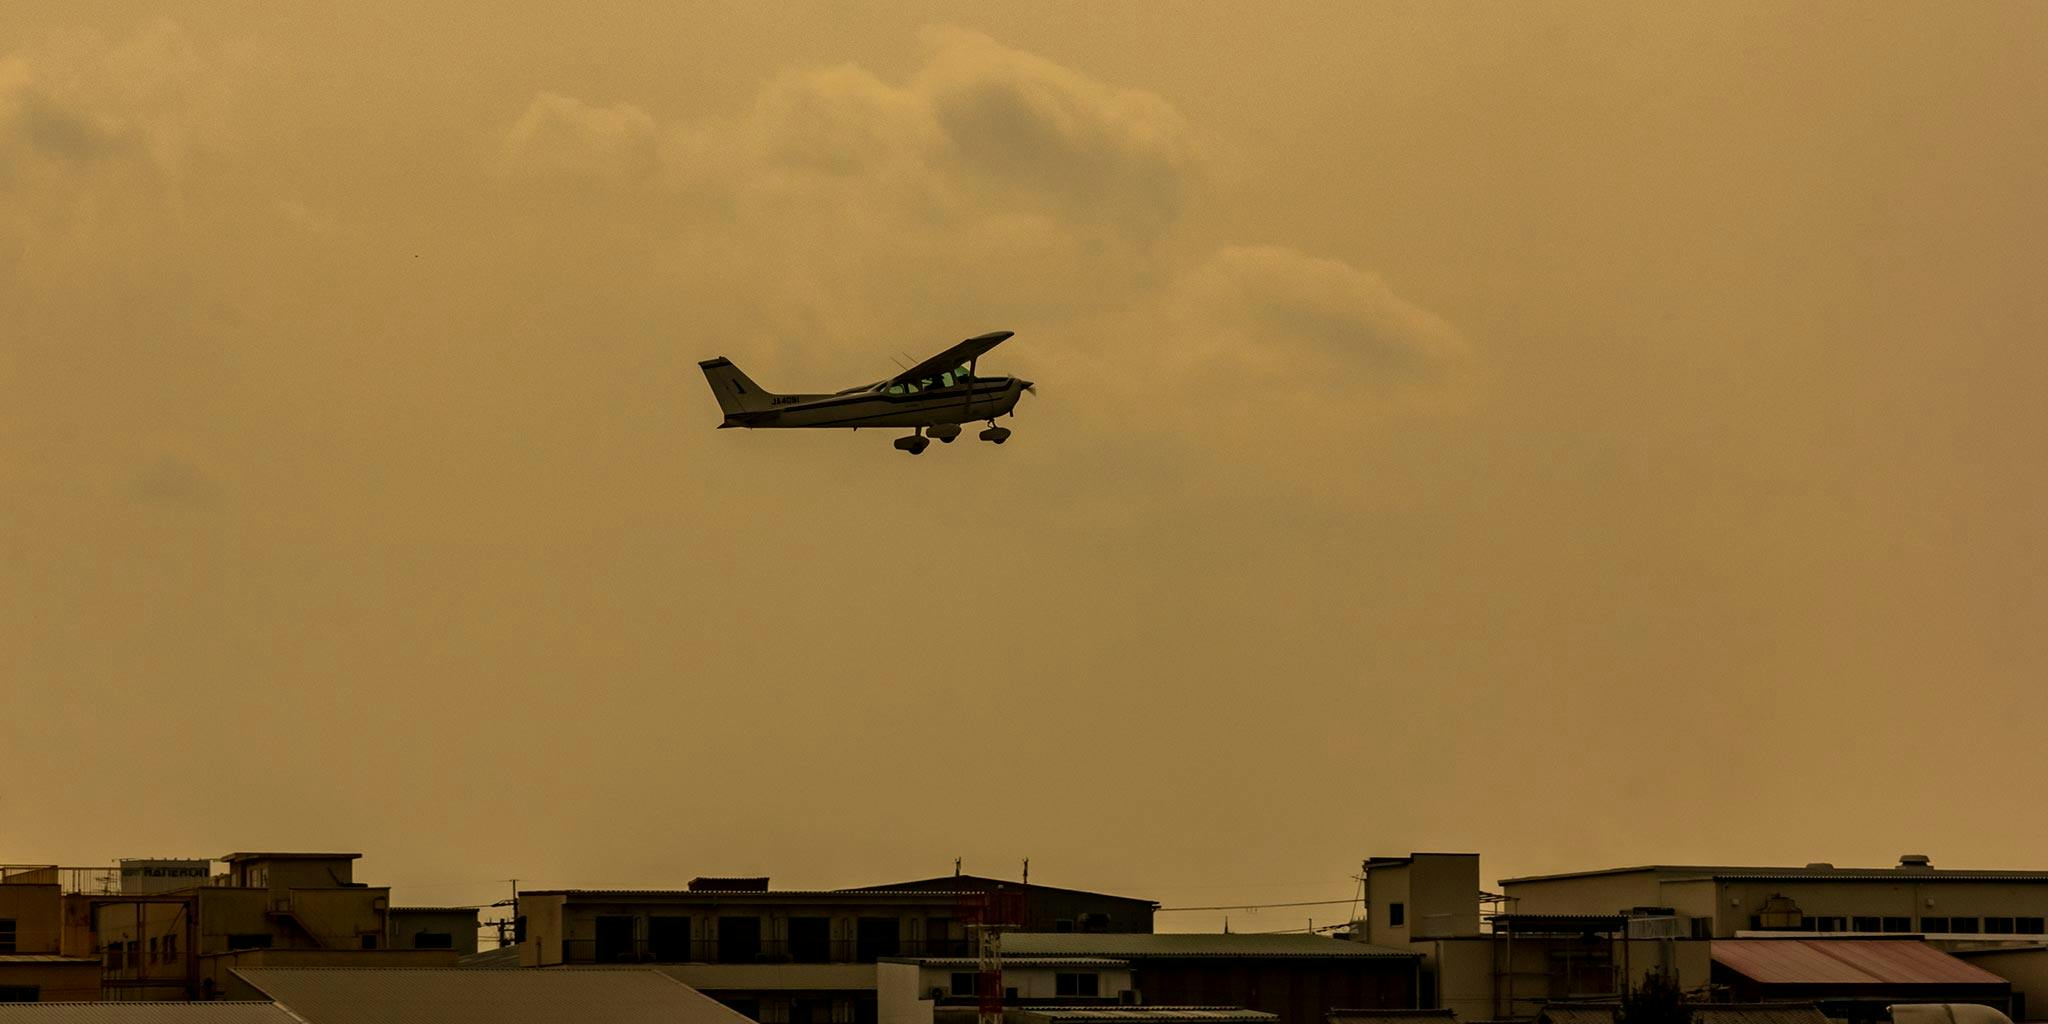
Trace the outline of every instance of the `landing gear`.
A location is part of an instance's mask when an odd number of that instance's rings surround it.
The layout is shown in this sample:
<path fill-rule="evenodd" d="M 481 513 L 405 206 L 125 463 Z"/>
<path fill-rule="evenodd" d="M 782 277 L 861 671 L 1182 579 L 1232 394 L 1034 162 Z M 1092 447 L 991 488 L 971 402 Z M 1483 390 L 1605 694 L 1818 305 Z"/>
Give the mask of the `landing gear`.
<path fill-rule="evenodd" d="M 931 438 L 938 440 L 943 443 L 950 444 L 960 435 L 961 429 L 958 423 L 933 424 L 925 430 Z"/>
<path fill-rule="evenodd" d="M 921 427 L 910 436 L 896 439 L 893 443 L 895 448 L 913 455 L 922 454 L 929 446 L 930 440 L 923 436 Z"/>
<path fill-rule="evenodd" d="M 991 419 L 989 427 L 981 431 L 978 436 L 981 440 L 1000 445 L 1007 441 L 1012 433 L 1010 429 L 998 426 Z"/>

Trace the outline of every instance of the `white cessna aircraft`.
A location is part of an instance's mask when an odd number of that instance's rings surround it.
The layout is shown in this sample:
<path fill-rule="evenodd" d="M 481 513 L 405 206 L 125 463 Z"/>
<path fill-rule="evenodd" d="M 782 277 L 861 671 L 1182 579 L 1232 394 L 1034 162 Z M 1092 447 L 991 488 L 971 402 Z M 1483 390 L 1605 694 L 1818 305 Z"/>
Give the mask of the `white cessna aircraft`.
<path fill-rule="evenodd" d="M 896 448 L 914 455 L 924 452 L 932 437 L 949 444 L 960 435 L 962 423 L 985 420 L 990 424 L 977 436 L 1000 446 L 1012 432 L 995 424 L 995 417 L 1013 413 L 1023 391 L 1036 392 L 1033 382 L 1014 377 L 976 377 L 975 369 L 978 358 L 1014 334 L 1010 331 L 997 331 L 970 338 L 883 381 L 828 394 L 780 395 L 764 391 L 724 356 L 699 363 L 725 415 L 720 428 L 911 427 L 914 433 L 893 442 Z"/>

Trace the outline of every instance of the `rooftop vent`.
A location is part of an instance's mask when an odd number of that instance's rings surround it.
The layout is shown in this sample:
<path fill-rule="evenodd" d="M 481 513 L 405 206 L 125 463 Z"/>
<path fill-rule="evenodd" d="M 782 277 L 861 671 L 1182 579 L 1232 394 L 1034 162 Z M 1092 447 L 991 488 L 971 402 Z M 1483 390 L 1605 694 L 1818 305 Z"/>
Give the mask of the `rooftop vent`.
<path fill-rule="evenodd" d="M 766 892 L 769 888 L 769 877 L 699 877 L 691 879 L 687 886 L 690 891 L 736 892 Z"/>
<path fill-rule="evenodd" d="M 1897 868 L 1910 870 L 1914 869 L 1925 870 L 1931 869 L 1931 858 L 1924 854 L 1901 854 Z"/>

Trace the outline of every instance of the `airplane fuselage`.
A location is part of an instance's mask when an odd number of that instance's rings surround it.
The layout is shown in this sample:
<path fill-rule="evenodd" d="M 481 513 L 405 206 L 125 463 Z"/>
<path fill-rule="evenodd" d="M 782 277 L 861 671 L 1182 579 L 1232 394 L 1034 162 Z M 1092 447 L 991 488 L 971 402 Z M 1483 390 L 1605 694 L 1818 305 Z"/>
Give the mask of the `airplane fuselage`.
<path fill-rule="evenodd" d="M 923 427 L 991 420 L 1012 411 L 1028 383 L 1014 377 L 977 378 L 963 384 L 899 394 L 872 388 L 837 394 L 783 395 L 773 396 L 771 408 L 759 411 L 728 413 L 721 427 L 774 428 Z"/>

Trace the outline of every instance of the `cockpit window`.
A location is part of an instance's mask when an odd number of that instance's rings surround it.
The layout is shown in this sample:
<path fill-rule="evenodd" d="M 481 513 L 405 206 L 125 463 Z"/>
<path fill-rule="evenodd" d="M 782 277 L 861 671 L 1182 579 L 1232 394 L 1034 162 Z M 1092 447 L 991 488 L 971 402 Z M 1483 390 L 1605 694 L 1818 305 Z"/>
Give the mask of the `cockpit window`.
<path fill-rule="evenodd" d="M 887 387 L 887 393 L 890 395 L 901 395 L 905 393 L 905 389 L 904 385 L 898 384 Z"/>

